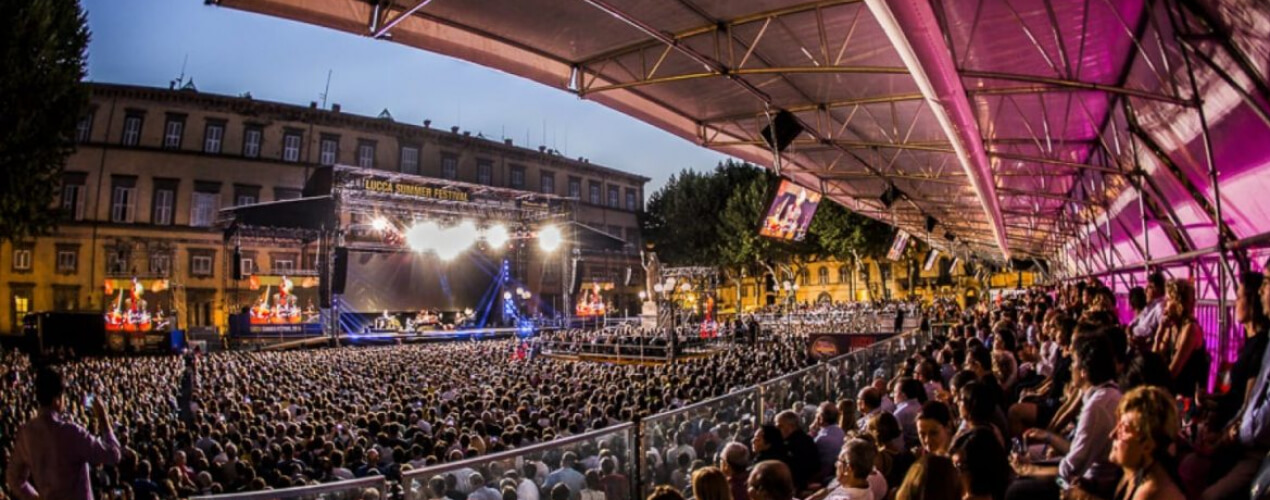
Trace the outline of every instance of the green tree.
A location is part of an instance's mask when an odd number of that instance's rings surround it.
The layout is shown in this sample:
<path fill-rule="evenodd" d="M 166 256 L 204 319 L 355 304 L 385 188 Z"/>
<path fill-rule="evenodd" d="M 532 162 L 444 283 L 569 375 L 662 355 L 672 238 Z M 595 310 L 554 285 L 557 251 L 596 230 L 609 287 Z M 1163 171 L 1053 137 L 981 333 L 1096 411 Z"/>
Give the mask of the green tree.
<path fill-rule="evenodd" d="M 0 56 L 4 69 L 0 76 L 0 220 L 0 241 L 20 239 L 48 233 L 55 228 L 60 213 L 50 209 L 61 182 L 61 174 L 67 158 L 73 151 L 77 123 L 88 108 L 88 91 L 84 84 L 86 49 L 90 38 L 85 16 L 77 0 L 27 0 L 0 2 Z"/>

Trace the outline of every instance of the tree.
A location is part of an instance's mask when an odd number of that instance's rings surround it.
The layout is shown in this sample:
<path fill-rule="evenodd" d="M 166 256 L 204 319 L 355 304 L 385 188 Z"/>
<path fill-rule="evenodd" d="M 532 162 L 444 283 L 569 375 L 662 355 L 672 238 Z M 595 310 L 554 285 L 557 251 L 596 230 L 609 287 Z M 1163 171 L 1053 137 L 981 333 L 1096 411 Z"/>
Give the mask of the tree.
<path fill-rule="evenodd" d="M 77 0 L 27 0 L 0 2 L 0 55 L 4 70 L 0 77 L 0 226 L 0 241 L 10 241 L 49 233 L 54 229 L 60 213 L 50 208 L 61 184 L 61 174 L 67 158 L 73 152 L 76 126 L 88 109 L 88 91 L 84 83 L 86 50 L 89 39 L 86 18 Z"/>

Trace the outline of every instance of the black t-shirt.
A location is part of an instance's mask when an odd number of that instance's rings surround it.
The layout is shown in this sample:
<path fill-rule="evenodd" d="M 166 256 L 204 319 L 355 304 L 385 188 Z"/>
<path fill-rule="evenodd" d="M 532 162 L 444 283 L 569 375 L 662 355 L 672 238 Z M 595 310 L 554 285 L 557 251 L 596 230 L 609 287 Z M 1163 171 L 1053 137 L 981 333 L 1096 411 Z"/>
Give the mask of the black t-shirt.
<path fill-rule="evenodd" d="M 1060 401 L 1064 396 L 1064 390 L 1070 381 L 1072 376 L 1071 369 L 1071 360 L 1070 356 L 1060 354 L 1054 368 L 1052 376 L 1052 380 L 1047 397 L 1056 401 Z"/>

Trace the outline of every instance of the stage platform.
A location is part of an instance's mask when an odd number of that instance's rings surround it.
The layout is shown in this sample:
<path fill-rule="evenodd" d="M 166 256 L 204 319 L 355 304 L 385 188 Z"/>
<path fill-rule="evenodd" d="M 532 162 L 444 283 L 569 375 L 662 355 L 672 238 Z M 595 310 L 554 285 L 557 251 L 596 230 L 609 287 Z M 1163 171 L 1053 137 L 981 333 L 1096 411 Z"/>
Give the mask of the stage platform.
<path fill-rule="evenodd" d="M 386 331 L 374 331 L 366 333 L 340 334 L 336 339 L 339 345 L 385 345 L 467 340 L 507 339 L 517 335 L 518 328 L 482 328 L 480 329 L 443 330 L 409 333 Z M 330 345 L 331 339 L 325 336 L 320 336 L 287 341 L 262 346 L 261 350 L 282 350 Z"/>

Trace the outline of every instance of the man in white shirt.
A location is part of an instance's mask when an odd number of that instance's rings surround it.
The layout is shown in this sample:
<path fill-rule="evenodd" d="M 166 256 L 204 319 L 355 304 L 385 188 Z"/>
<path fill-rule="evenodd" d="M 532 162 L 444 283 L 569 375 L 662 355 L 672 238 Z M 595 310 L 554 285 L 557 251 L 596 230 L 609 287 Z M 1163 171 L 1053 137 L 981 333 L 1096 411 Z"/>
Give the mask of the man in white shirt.
<path fill-rule="evenodd" d="M 874 468 L 874 463 L 877 453 L 877 447 L 867 441 L 860 439 L 852 439 L 845 444 L 836 462 L 836 474 L 839 486 L 828 493 L 827 500 L 875 500 L 870 484 L 869 477 Z"/>
<path fill-rule="evenodd" d="M 1164 276 L 1157 271 L 1148 276 L 1148 281 L 1146 289 L 1148 304 L 1138 316 L 1134 318 L 1129 327 L 1135 342 L 1144 342 L 1149 346 L 1157 331 L 1163 317 L 1164 295 Z"/>
<path fill-rule="evenodd" d="M 540 496 L 538 487 L 533 479 L 536 475 L 538 471 L 537 466 L 531 462 L 526 462 L 521 471 L 521 477 L 516 488 L 517 496 L 518 500 L 539 500 Z"/>
<path fill-rule="evenodd" d="M 911 448 L 919 445 L 916 422 L 921 406 L 921 398 L 925 392 L 925 388 L 915 379 L 905 377 L 895 384 L 895 389 L 893 393 L 893 397 L 897 404 L 894 414 L 900 425 L 905 448 Z"/>

